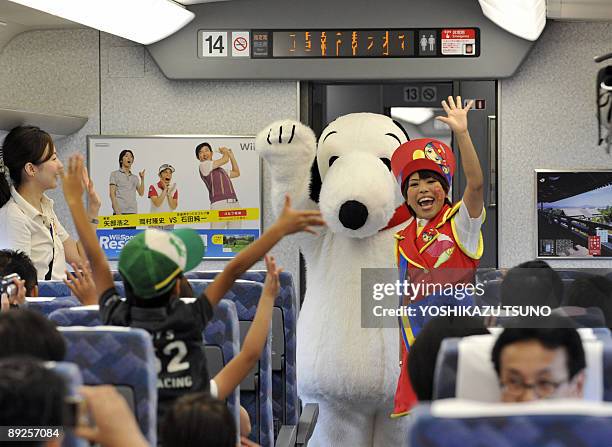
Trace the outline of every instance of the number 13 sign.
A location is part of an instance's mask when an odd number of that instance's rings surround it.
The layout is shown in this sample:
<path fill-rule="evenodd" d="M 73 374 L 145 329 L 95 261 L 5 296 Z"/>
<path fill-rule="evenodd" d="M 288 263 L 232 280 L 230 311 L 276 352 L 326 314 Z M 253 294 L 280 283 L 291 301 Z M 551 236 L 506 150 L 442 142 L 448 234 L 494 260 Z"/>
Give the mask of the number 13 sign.
<path fill-rule="evenodd" d="M 201 57 L 224 57 L 228 56 L 228 32 L 218 31 L 201 31 L 201 37 L 202 39 L 201 44 L 202 52 Z"/>

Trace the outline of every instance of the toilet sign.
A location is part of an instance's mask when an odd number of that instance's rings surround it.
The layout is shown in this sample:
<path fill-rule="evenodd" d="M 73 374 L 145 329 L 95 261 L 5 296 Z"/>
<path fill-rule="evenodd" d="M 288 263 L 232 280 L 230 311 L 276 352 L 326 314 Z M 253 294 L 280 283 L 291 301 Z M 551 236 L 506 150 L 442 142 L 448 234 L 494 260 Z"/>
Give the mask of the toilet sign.
<path fill-rule="evenodd" d="M 476 29 L 441 29 L 441 51 L 442 55 L 471 56 L 477 55 L 476 40 Z"/>

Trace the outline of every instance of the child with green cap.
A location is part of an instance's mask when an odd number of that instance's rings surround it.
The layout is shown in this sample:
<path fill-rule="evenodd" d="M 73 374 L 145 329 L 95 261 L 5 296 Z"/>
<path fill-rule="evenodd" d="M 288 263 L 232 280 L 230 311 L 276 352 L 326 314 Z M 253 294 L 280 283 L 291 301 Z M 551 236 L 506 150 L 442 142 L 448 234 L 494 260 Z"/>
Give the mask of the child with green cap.
<path fill-rule="evenodd" d="M 118 268 L 124 280 L 126 300 L 118 296 L 107 261 L 87 217 L 82 200 L 84 188 L 82 182 L 84 163 L 82 155 L 73 155 L 63 174 L 64 194 L 92 269 L 93 278 L 99 300 L 102 321 L 106 324 L 143 328 L 152 334 L 158 362 L 159 415 L 178 397 L 188 392 L 208 391 L 210 386 L 203 347 L 202 332 L 212 314 L 212 309 L 231 287 L 236 279 L 262 257 L 284 236 L 301 231 L 315 233 L 311 226 L 325 225 L 318 211 L 298 211 L 291 208 L 290 198 L 286 197 L 285 206 L 277 221 L 255 241 L 233 258 L 194 303 L 186 303 L 178 299 L 184 283 L 183 273 L 194 268 L 200 263 L 204 250 L 202 239 L 194 230 L 182 229 L 169 232 L 153 229 L 149 229 L 137 235 L 122 249 Z M 262 295 L 274 295 L 267 302 L 272 302 L 276 293 L 278 272 L 273 259 L 266 259 L 268 274 Z M 227 375 L 216 385 L 218 397 L 223 398 L 235 387 L 231 385 L 240 377 Z M 243 372 L 248 374 L 249 367 Z"/>

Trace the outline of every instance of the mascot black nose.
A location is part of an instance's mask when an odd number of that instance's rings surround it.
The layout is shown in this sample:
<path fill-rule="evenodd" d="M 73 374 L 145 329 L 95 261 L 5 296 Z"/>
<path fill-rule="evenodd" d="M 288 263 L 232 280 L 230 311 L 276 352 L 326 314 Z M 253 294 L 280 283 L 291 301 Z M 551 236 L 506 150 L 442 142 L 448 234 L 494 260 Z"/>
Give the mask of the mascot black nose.
<path fill-rule="evenodd" d="M 339 219 L 343 226 L 352 230 L 356 230 L 362 227 L 368 219 L 368 208 L 360 202 L 353 200 L 349 200 L 342 205 L 339 212 Z"/>

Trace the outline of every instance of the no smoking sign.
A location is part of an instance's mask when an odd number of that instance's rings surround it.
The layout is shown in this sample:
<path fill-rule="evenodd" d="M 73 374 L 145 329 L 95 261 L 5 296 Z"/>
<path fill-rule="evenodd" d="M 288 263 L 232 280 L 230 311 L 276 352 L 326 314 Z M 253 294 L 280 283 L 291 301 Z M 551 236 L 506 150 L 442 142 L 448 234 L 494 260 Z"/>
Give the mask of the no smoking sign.
<path fill-rule="evenodd" d="M 239 31 L 237 32 L 231 32 L 231 41 L 232 57 L 250 57 L 250 33 L 247 31 Z"/>

